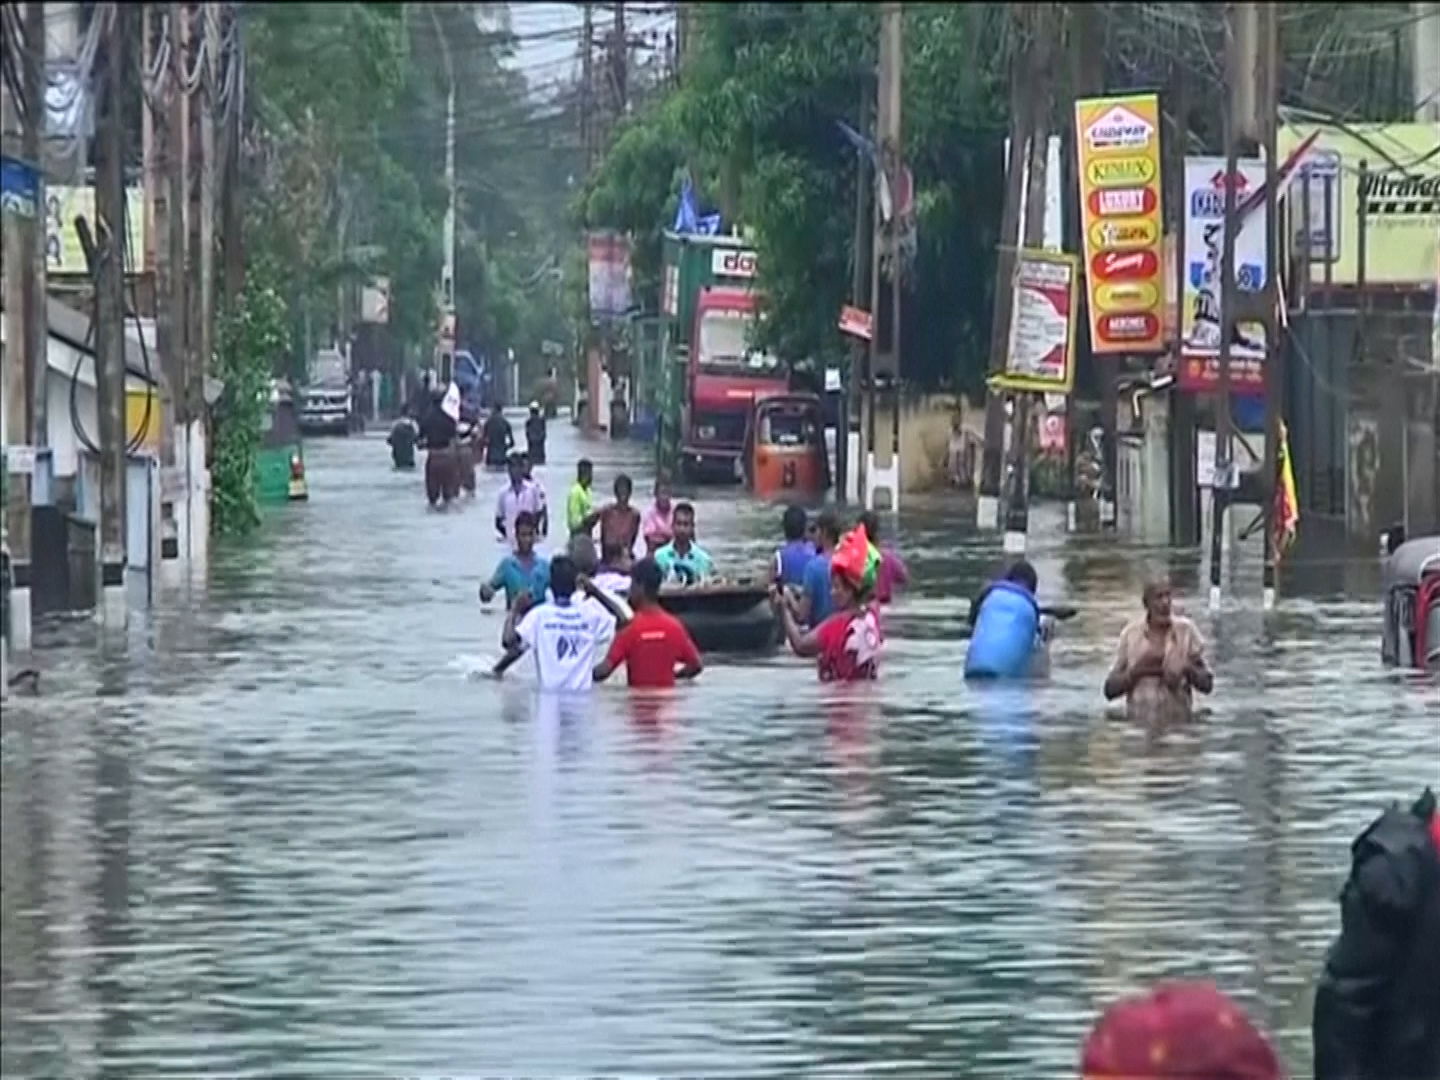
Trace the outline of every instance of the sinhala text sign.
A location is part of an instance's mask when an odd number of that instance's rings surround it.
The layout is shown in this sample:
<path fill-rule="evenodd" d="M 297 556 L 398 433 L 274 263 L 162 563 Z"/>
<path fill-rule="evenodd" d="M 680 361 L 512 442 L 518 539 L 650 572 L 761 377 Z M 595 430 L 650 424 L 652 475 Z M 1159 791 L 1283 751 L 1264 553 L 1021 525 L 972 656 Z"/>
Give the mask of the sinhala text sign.
<path fill-rule="evenodd" d="M 1183 323 L 1182 362 L 1176 378 L 1181 389 L 1207 391 L 1218 385 L 1218 359 L 1221 336 L 1220 310 L 1221 266 L 1226 180 L 1225 160 L 1220 157 L 1188 157 L 1185 166 L 1184 293 L 1181 309 Z M 1267 268 L 1264 204 L 1260 203 L 1242 221 L 1235 240 L 1235 276 L 1239 290 L 1258 293 L 1264 286 Z M 1267 351 L 1263 324 L 1252 322 L 1237 323 L 1230 347 L 1232 387 L 1238 392 L 1257 392 L 1263 389 L 1263 362 Z M 1235 192 L 1237 207 L 1266 183 L 1264 162 L 1252 159 L 1237 162 Z"/>
<path fill-rule="evenodd" d="M 1019 251 L 1013 286 L 1011 323 L 1005 370 L 991 380 L 992 385 L 1005 390 L 1048 393 L 1068 393 L 1073 386 L 1075 322 L 1079 272 L 1077 262 L 1072 256 L 1028 249 Z"/>

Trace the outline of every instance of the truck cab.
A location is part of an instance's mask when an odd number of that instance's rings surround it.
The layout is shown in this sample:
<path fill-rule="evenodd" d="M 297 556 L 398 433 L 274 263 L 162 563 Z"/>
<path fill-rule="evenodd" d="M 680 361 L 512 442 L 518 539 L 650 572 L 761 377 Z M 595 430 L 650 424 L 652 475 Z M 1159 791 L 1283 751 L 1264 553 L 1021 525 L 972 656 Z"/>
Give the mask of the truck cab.
<path fill-rule="evenodd" d="M 761 315 L 759 294 L 754 288 L 756 253 L 739 237 L 666 234 L 665 243 L 665 276 L 662 312 L 667 324 L 662 344 L 665 362 L 658 446 L 660 470 L 667 471 L 676 466 L 688 478 L 733 481 L 741 477 L 746 430 L 756 398 L 788 390 L 788 371 L 777 359 L 754 346 L 754 330 Z"/>
<path fill-rule="evenodd" d="M 757 316 L 757 297 L 752 291 L 711 285 L 702 289 L 696 301 L 688 377 L 689 385 L 682 448 L 686 470 L 694 473 L 717 472 L 732 477 L 744 451 L 746 430 L 757 398 L 785 390 L 788 384 L 787 372 L 776 358 L 751 346 L 751 339 Z"/>

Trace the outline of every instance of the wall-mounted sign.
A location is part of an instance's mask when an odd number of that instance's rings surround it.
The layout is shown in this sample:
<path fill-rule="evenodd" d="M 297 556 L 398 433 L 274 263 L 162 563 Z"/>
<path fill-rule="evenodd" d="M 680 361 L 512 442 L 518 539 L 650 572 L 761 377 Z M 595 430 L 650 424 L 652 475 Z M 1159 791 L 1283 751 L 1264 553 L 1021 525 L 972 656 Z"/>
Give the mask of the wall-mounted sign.
<path fill-rule="evenodd" d="M 844 305 L 841 309 L 838 324 L 840 331 L 848 336 L 868 342 L 872 340 L 873 333 L 872 318 L 869 312 L 850 305 Z"/>
<path fill-rule="evenodd" d="M 1161 147 L 1158 98 L 1154 93 L 1076 101 L 1077 167 L 1086 264 L 1092 351 L 1098 354 L 1151 353 L 1163 351 L 1162 204 L 1160 181 Z"/>
<path fill-rule="evenodd" d="M 92 186 L 50 186 L 46 192 L 46 254 L 47 274 L 88 274 L 88 268 L 75 226 L 76 217 L 85 217 L 93 235 L 98 235 L 94 191 Z M 138 186 L 126 189 L 127 265 L 137 272 L 144 266 L 146 231 L 143 192 Z"/>
<path fill-rule="evenodd" d="M 1329 281 L 1340 286 L 1356 285 L 1361 277 L 1358 261 L 1361 219 L 1366 230 L 1363 278 L 1367 285 L 1426 286 L 1433 282 L 1440 243 L 1440 123 L 1359 123 L 1340 128 L 1318 125 L 1283 126 L 1277 135 L 1281 159 L 1313 135 L 1314 146 L 1301 169 L 1302 184 L 1295 186 L 1290 199 L 1309 201 L 1308 229 L 1312 281 L 1326 282 L 1326 259 L 1330 261 Z M 1291 219 L 1302 239 L 1305 230 L 1303 206 L 1292 206 Z M 1327 208 L 1333 236 L 1325 235 Z M 1363 161 L 1367 172 L 1362 179 L 1360 167 Z"/>

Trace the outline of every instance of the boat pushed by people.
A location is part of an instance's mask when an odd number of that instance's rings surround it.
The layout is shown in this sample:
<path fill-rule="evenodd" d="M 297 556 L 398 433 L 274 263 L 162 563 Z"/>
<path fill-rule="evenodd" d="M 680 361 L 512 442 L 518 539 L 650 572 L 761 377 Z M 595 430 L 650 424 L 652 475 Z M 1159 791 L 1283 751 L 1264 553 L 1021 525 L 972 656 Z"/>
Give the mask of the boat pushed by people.
<path fill-rule="evenodd" d="M 783 640 L 781 626 L 770 600 L 769 585 L 756 581 L 726 581 L 720 580 L 691 585 L 671 584 L 662 587 L 659 605 L 683 624 L 701 653 L 752 656 L 767 655 L 776 651 Z"/>
<path fill-rule="evenodd" d="M 1384 623 L 1382 631 L 1382 660 L 1387 666 L 1430 671 L 1440 670 L 1440 535 L 1409 539 L 1395 546 L 1385 559 L 1383 570 L 1385 597 Z"/>

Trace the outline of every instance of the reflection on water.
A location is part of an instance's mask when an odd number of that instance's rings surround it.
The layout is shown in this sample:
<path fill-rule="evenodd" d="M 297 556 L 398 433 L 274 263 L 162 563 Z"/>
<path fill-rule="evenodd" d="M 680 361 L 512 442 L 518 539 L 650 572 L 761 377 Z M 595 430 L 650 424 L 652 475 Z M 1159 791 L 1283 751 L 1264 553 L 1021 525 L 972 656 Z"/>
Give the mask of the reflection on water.
<path fill-rule="evenodd" d="M 918 585 L 887 617 L 886 672 L 875 687 L 821 687 L 803 662 L 712 663 L 698 685 L 653 698 L 608 685 L 583 702 L 539 696 L 522 666 L 502 685 L 469 677 L 496 648 L 501 616 L 474 607 L 474 582 L 495 555 L 483 499 L 458 513 L 424 513 L 414 478 L 388 472 L 383 442 L 369 439 L 311 445 L 312 504 L 288 511 L 250 551 L 223 554 L 209 588 L 170 598 L 117 649 L 97 653 L 89 623 L 52 627 L 43 697 L 6 707 L 0 780 L 1 1069 L 6 1077 L 363 1077 L 411 1075 L 868 1075 L 1065 1076 L 1100 1002 L 1162 976 L 1212 974 L 1275 1030 L 1297 1076 L 1307 1069 L 1309 986 L 1329 934 L 1350 838 L 1378 804 L 1440 778 L 1432 755 L 1440 703 L 1434 684 L 1380 671 L 1373 597 L 1292 599 L 1270 620 L 1240 601 L 1217 617 L 1191 610 L 1211 644 L 1220 684 L 1203 720 L 1159 733 L 1108 717 L 1097 689 L 1145 578 L 1168 572 L 1191 598 L 1199 590 L 1194 555 L 1056 538 L 1058 521 L 1039 514 L 1035 557 L 1043 594 L 1080 607 L 1055 644 L 1056 678 L 1031 690 L 963 687 L 957 641 L 967 599 L 1001 560 L 950 511 L 907 507 L 901 536 Z M 756 563 L 768 552 L 779 515 L 720 496 L 700 500 L 703 541 L 726 564 Z M 557 428 L 547 485 L 563 490 L 578 448 Z M 623 463 L 610 445 L 592 448 L 602 490 Z M 1258 598 L 1258 575 L 1242 567 L 1235 594 Z"/>

